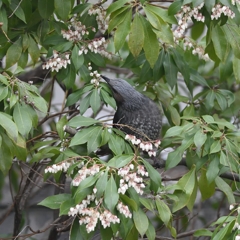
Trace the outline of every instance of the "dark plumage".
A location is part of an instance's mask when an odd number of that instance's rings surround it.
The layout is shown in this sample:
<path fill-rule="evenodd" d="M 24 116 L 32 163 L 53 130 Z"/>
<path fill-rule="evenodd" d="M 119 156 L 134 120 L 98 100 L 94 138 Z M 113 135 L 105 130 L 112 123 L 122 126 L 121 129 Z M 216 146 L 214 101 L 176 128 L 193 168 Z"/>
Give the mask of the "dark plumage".
<path fill-rule="evenodd" d="M 137 91 L 126 81 L 122 79 L 110 79 L 104 76 L 101 76 L 109 85 L 112 91 L 114 99 L 116 100 L 117 106 L 117 110 L 114 116 L 113 123 L 117 125 L 114 126 L 120 129 L 127 134 L 133 135 L 144 140 L 155 140 L 159 139 L 160 132 L 162 124 L 162 118 L 161 113 L 158 107 L 155 102 L 150 99 Z M 120 126 L 116 124 L 126 125 L 127 126 Z"/>

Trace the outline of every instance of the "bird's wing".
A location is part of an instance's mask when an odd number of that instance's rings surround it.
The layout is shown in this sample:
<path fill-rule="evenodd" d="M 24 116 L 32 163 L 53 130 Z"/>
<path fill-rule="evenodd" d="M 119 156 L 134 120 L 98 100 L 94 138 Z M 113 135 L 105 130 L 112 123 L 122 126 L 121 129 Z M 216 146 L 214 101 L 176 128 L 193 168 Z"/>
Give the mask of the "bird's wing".
<path fill-rule="evenodd" d="M 161 116 L 160 110 L 158 108 L 156 104 L 149 99 L 147 99 L 143 102 L 142 107 L 138 109 L 133 111 L 128 111 L 123 108 L 119 107 L 114 117 L 114 119 L 113 123 L 116 124 L 121 124 L 115 126 L 120 129 L 126 133 L 127 134 L 135 135 L 137 138 L 148 139 L 154 140 L 159 138 L 161 126 L 162 125 Z"/>

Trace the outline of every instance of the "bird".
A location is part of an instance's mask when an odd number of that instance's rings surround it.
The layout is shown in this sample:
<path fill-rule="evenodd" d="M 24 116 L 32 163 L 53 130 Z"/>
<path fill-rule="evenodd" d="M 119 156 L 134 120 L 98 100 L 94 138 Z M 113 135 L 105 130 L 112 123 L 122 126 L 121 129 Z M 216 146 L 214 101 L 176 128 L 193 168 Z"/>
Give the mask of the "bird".
<path fill-rule="evenodd" d="M 146 96 L 139 92 L 125 80 L 119 78 L 111 79 L 105 76 L 101 75 L 101 77 L 107 82 L 112 92 L 114 100 L 115 99 L 117 107 L 113 120 L 113 124 L 115 128 L 119 129 L 125 133 L 125 134 L 132 135 L 139 139 L 146 141 L 150 141 L 159 139 L 162 125 L 162 115 L 158 105 L 152 100 Z"/>

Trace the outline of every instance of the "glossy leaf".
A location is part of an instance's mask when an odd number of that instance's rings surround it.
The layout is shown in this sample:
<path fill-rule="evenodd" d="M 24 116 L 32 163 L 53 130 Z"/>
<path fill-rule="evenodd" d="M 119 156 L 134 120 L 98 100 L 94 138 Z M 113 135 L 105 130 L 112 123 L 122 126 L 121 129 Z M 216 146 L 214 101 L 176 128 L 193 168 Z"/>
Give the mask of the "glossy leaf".
<path fill-rule="evenodd" d="M 47 207 L 53 209 L 59 209 L 61 204 L 65 201 L 71 199 L 71 194 L 69 194 L 63 193 L 65 194 L 61 194 L 50 196 L 46 198 L 39 203 L 37 204 L 39 205 Z"/>
<path fill-rule="evenodd" d="M 101 100 L 99 95 L 98 90 L 96 87 L 92 92 L 90 99 L 90 104 L 95 115 L 97 113 L 101 106 Z"/>
<path fill-rule="evenodd" d="M 54 1 L 42 0 L 38 0 L 38 10 L 40 14 L 43 18 L 48 19 L 50 17 L 54 10 Z"/>
<path fill-rule="evenodd" d="M 14 65 L 19 59 L 21 55 L 22 51 L 21 39 L 19 39 L 9 47 L 6 54 L 6 68 L 8 68 Z"/>
<path fill-rule="evenodd" d="M 68 18 L 69 12 L 70 14 L 71 6 L 71 0 L 54 0 L 54 4 L 55 10 L 58 16 L 61 20 L 66 21 Z"/>
<path fill-rule="evenodd" d="M 131 26 L 131 28 L 129 36 L 129 43 L 128 41 L 129 48 L 134 57 L 137 57 L 141 51 L 143 47 L 144 41 L 144 31 L 143 26 L 141 22 L 139 14 L 137 13 L 135 16 Z"/>
<path fill-rule="evenodd" d="M 228 200 L 229 204 L 232 204 L 236 202 L 236 201 L 231 188 L 223 179 L 218 176 L 217 176 L 215 180 L 215 182 L 217 186 L 220 190 L 224 192 Z"/>
<path fill-rule="evenodd" d="M 26 108 L 22 107 L 22 105 L 18 103 L 17 103 L 14 108 L 13 114 L 13 118 L 17 126 L 18 130 L 23 136 L 27 136 L 30 131 L 32 127 L 32 121 L 31 116 L 27 110 Z"/>
<path fill-rule="evenodd" d="M 88 127 L 90 128 L 85 128 L 75 134 L 73 138 L 71 139 L 70 146 L 71 148 L 71 146 L 80 145 L 87 142 L 88 140 L 89 133 L 90 135 L 95 129 L 95 127 Z"/>
<path fill-rule="evenodd" d="M 107 208 L 108 208 L 112 213 L 115 207 L 118 202 L 119 198 L 119 193 L 118 195 L 116 183 L 113 177 L 113 175 L 112 174 L 109 180 L 108 180 L 104 196 L 104 202 Z"/>
<path fill-rule="evenodd" d="M 135 225 L 136 228 L 141 236 L 143 237 L 144 233 L 145 234 L 148 229 L 149 224 L 148 219 L 146 215 L 140 207 L 138 210 L 139 211 L 134 211 L 133 214 L 133 218 Z"/>
<path fill-rule="evenodd" d="M 92 118 L 87 117 L 83 116 L 76 116 L 72 118 L 68 123 L 69 126 L 74 127 L 83 127 L 83 126 L 85 127 L 93 125 L 97 123 L 101 123 L 99 121 Z"/>
<path fill-rule="evenodd" d="M 124 155 L 119 155 L 114 157 L 111 159 L 110 160 L 107 164 L 108 166 L 116 168 L 120 168 L 123 167 L 129 163 L 131 163 L 129 162 L 133 159 L 133 155 L 126 155 L 122 154 Z"/>
<path fill-rule="evenodd" d="M 168 224 L 170 221 L 172 216 L 171 212 L 169 208 L 164 201 L 157 198 L 156 200 L 156 204 L 158 211 L 159 216 L 162 221 L 163 221 L 166 226 L 168 226 Z"/>
<path fill-rule="evenodd" d="M 201 169 L 201 175 L 198 181 L 199 190 L 200 190 L 202 198 L 203 201 L 211 197 L 215 192 L 215 184 L 213 181 L 212 183 L 208 181 L 206 174 L 206 170 L 205 169 Z"/>
<path fill-rule="evenodd" d="M 17 141 L 18 135 L 18 130 L 16 124 L 11 120 L 10 116 L 4 113 L 0 112 L 0 124 L 6 131 L 9 137 L 15 142 Z"/>
<path fill-rule="evenodd" d="M 130 10 L 127 11 L 123 13 L 125 13 L 123 17 L 123 21 L 117 26 L 117 30 L 115 31 L 114 40 L 115 51 L 117 52 L 121 49 L 125 42 L 126 38 L 130 31 L 131 22 L 132 16 L 132 11 Z"/>
<path fill-rule="evenodd" d="M 141 16 L 140 19 L 141 20 L 144 31 L 144 43 L 143 47 L 145 54 L 146 58 L 148 61 L 151 67 L 152 68 L 153 68 L 158 58 L 159 52 L 159 42 L 158 42 L 156 34 L 152 31 L 152 29 L 150 25 L 146 19 Z"/>

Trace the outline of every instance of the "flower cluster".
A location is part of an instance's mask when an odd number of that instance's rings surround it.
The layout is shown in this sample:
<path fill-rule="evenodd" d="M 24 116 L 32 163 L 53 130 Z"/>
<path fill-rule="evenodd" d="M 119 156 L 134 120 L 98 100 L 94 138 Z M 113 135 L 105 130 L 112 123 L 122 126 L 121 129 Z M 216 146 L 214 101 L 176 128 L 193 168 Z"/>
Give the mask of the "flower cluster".
<path fill-rule="evenodd" d="M 90 72 L 90 76 L 92 77 L 91 82 L 92 85 L 93 83 L 96 87 L 99 86 L 99 82 L 101 78 L 101 75 L 97 72 L 99 71 L 94 70 L 96 71 Z M 92 68 L 91 63 L 88 63 L 88 70 L 91 71 L 92 71 Z"/>
<path fill-rule="evenodd" d="M 81 169 L 79 170 L 77 175 L 75 177 L 72 182 L 73 186 L 79 186 L 79 185 L 81 182 L 82 181 L 86 178 L 88 177 L 86 176 L 92 176 L 99 172 L 100 171 L 100 167 L 96 164 L 92 166 L 93 167 L 88 168 L 85 166 Z"/>
<path fill-rule="evenodd" d="M 151 156 L 156 156 L 156 150 L 155 152 L 154 147 L 158 148 L 161 142 L 160 140 L 148 141 L 142 141 L 142 140 L 137 138 L 133 135 L 131 135 L 127 134 L 125 137 L 126 140 L 130 140 L 132 144 L 137 145 L 144 151 L 148 152 L 148 154 L 151 158 Z"/>
<path fill-rule="evenodd" d="M 91 8 L 90 10 L 89 8 L 88 14 L 91 15 L 97 15 L 96 18 L 97 23 L 98 25 L 98 29 L 101 33 L 105 33 L 108 28 L 109 18 L 110 20 L 109 16 L 106 16 L 106 11 L 104 9 L 100 8 Z"/>
<path fill-rule="evenodd" d="M 125 194 L 126 190 L 130 187 L 133 187 L 137 193 L 138 193 L 141 195 L 143 194 L 143 190 L 141 189 L 145 188 L 145 184 L 144 186 L 142 175 L 143 176 L 148 176 L 148 171 L 147 173 L 142 165 L 139 169 L 139 166 L 137 171 L 138 172 L 134 171 L 134 166 L 135 165 L 131 164 L 128 166 L 124 166 L 124 167 L 119 169 L 117 174 L 123 178 L 120 181 L 120 186 L 118 190 L 118 194 L 119 193 Z M 140 174 L 141 176 L 139 176 Z"/>
<path fill-rule="evenodd" d="M 183 43 L 186 48 L 190 48 L 191 49 L 192 47 L 192 52 L 195 56 L 197 54 L 199 57 L 200 58 L 206 61 L 209 61 L 210 59 L 208 54 L 205 54 L 205 51 L 203 47 L 196 44 L 192 42 L 186 37 L 183 38 Z"/>
<path fill-rule="evenodd" d="M 119 202 L 117 206 L 117 210 L 121 213 L 126 217 L 128 218 L 132 218 L 132 214 L 129 209 L 128 206 L 125 205 L 121 202 Z"/>
<path fill-rule="evenodd" d="M 86 229 L 88 233 L 93 232 L 99 220 L 104 228 L 109 227 L 111 223 L 115 224 L 116 223 L 120 223 L 120 219 L 115 215 L 114 215 L 108 210 L 104 209 L 104 211 L 100 213 L 100 207 L 98 206 L 94 208 L 95 207 L 88 207 L 89 204 L 95 200 L 95 204 L 98 205 L 99 201 L 96 198 L 96 194 L 97 190 L 95 187 L 92 194 L 88 195 L 87 196 L 81 203 L 76 205 L 75 207 L 71 207 L 68 213 L 69 216 L 73 216 L 74 217 L 78 215 L 80 215 L 79 225 L 85 224 L 86 225 Z M 130 213 L 129 208 L 120 202 L 119 202 L 117 206 L 118 211 L 121 213 L 125 214 L 125 216 L 131 218 L 132 216 L 131 211 Z"/>
<path fill-rule="evenodd" d="M 188 26 L 188 22 L 190 21 L 192 17 L 197 21 L 201 21 L 203 22 L 205 21 L 205 17 L 199 11 L 204 5 L 204 3 L 201 3 L 200 5 L 192 9 L 187 5 L 182 6 L 180 12 L 177 13 L 176 16 L 178 19 L 178 27 L 174 31 L 173 33 L 175 38 L 181 38 L 183 35 Z"/>
<path fill-rule="evenodd" d="M 114 224 L 116 223 L 120 223 L 120 219 L 115 215 L 113 215 L 110 211 L 106 210 L 104 210 L 104 211 L 100 216 L 99 218 L 103 227 L 103 228 L 110 227 L 111 222 L 112 223 Z"/>
<path fill-rule="evenodd" d="M 62 162 L 61 162 L 57 164 L 53 164 L 52 166 L 48 166 L 45 170 L 45 173 L 56 173 L 60 171 L 67 172 L 68 168 L 76 162 L 73 160 L 67 160 Z M 81 163 L 78 164 L 81 165 Z"/>
<path fill-rule="evenodd" d="M 233 18 L 235 17 L 235 13 L 227 6 L 222 6 L 222 5 L 218 3 L 219 4 L 214 5 L 216 6 L 212 8 L 212 12 L 211 17 L 212 20 L 215 19 L 221 18 L 220 17 L 222 13 L 226 16 L 231 17 L 229 18 Z"/>
<path fill-rule="evenodd" d="M 88 41 L 89 42 L 85 45 L 82 45 L 80 50 L 79 51 L 79 55 L 83 54 L 87 54 L 89 50 L 92 52 L 100 54 L 100 55 L 109 59 L 112 59 L 112 54 L 110 53 L 106 50 L 107 46 L 107 43 L 104 37 L 102 37 L 100 38 Z"/>
<path fill-rule="evenodd" d="M 46 62 L 42 65 L 43 70 L 44 69 L 48 69 L 50 68 L 52 72 L 54 71 L 58 72 L 60 69 L 64 67 L 65 68 L 68 66 L 66 65 L 71 63 L 69 57 L 70 59 L 70 55 L 69 53 L 65 53 L 60 55 L 57 51 L 54 50 L 53 53 L 53 57 L 51 58 Z"/>
<path fill-rule="evenodd" d="M 78 21 L 74 18 L 71 19 L 71 23 L 68 27 L 68 30 L 62 30 L 61 32 L 63 36 L 63 38 L 65 38 L 70 41 L 78 42 L 78 41 L 82 40 L 82 39 L 84 35 L 88 35 L 89 33 L 86 28 L 86 26 L 82 24 L 82 23 Z"/>

